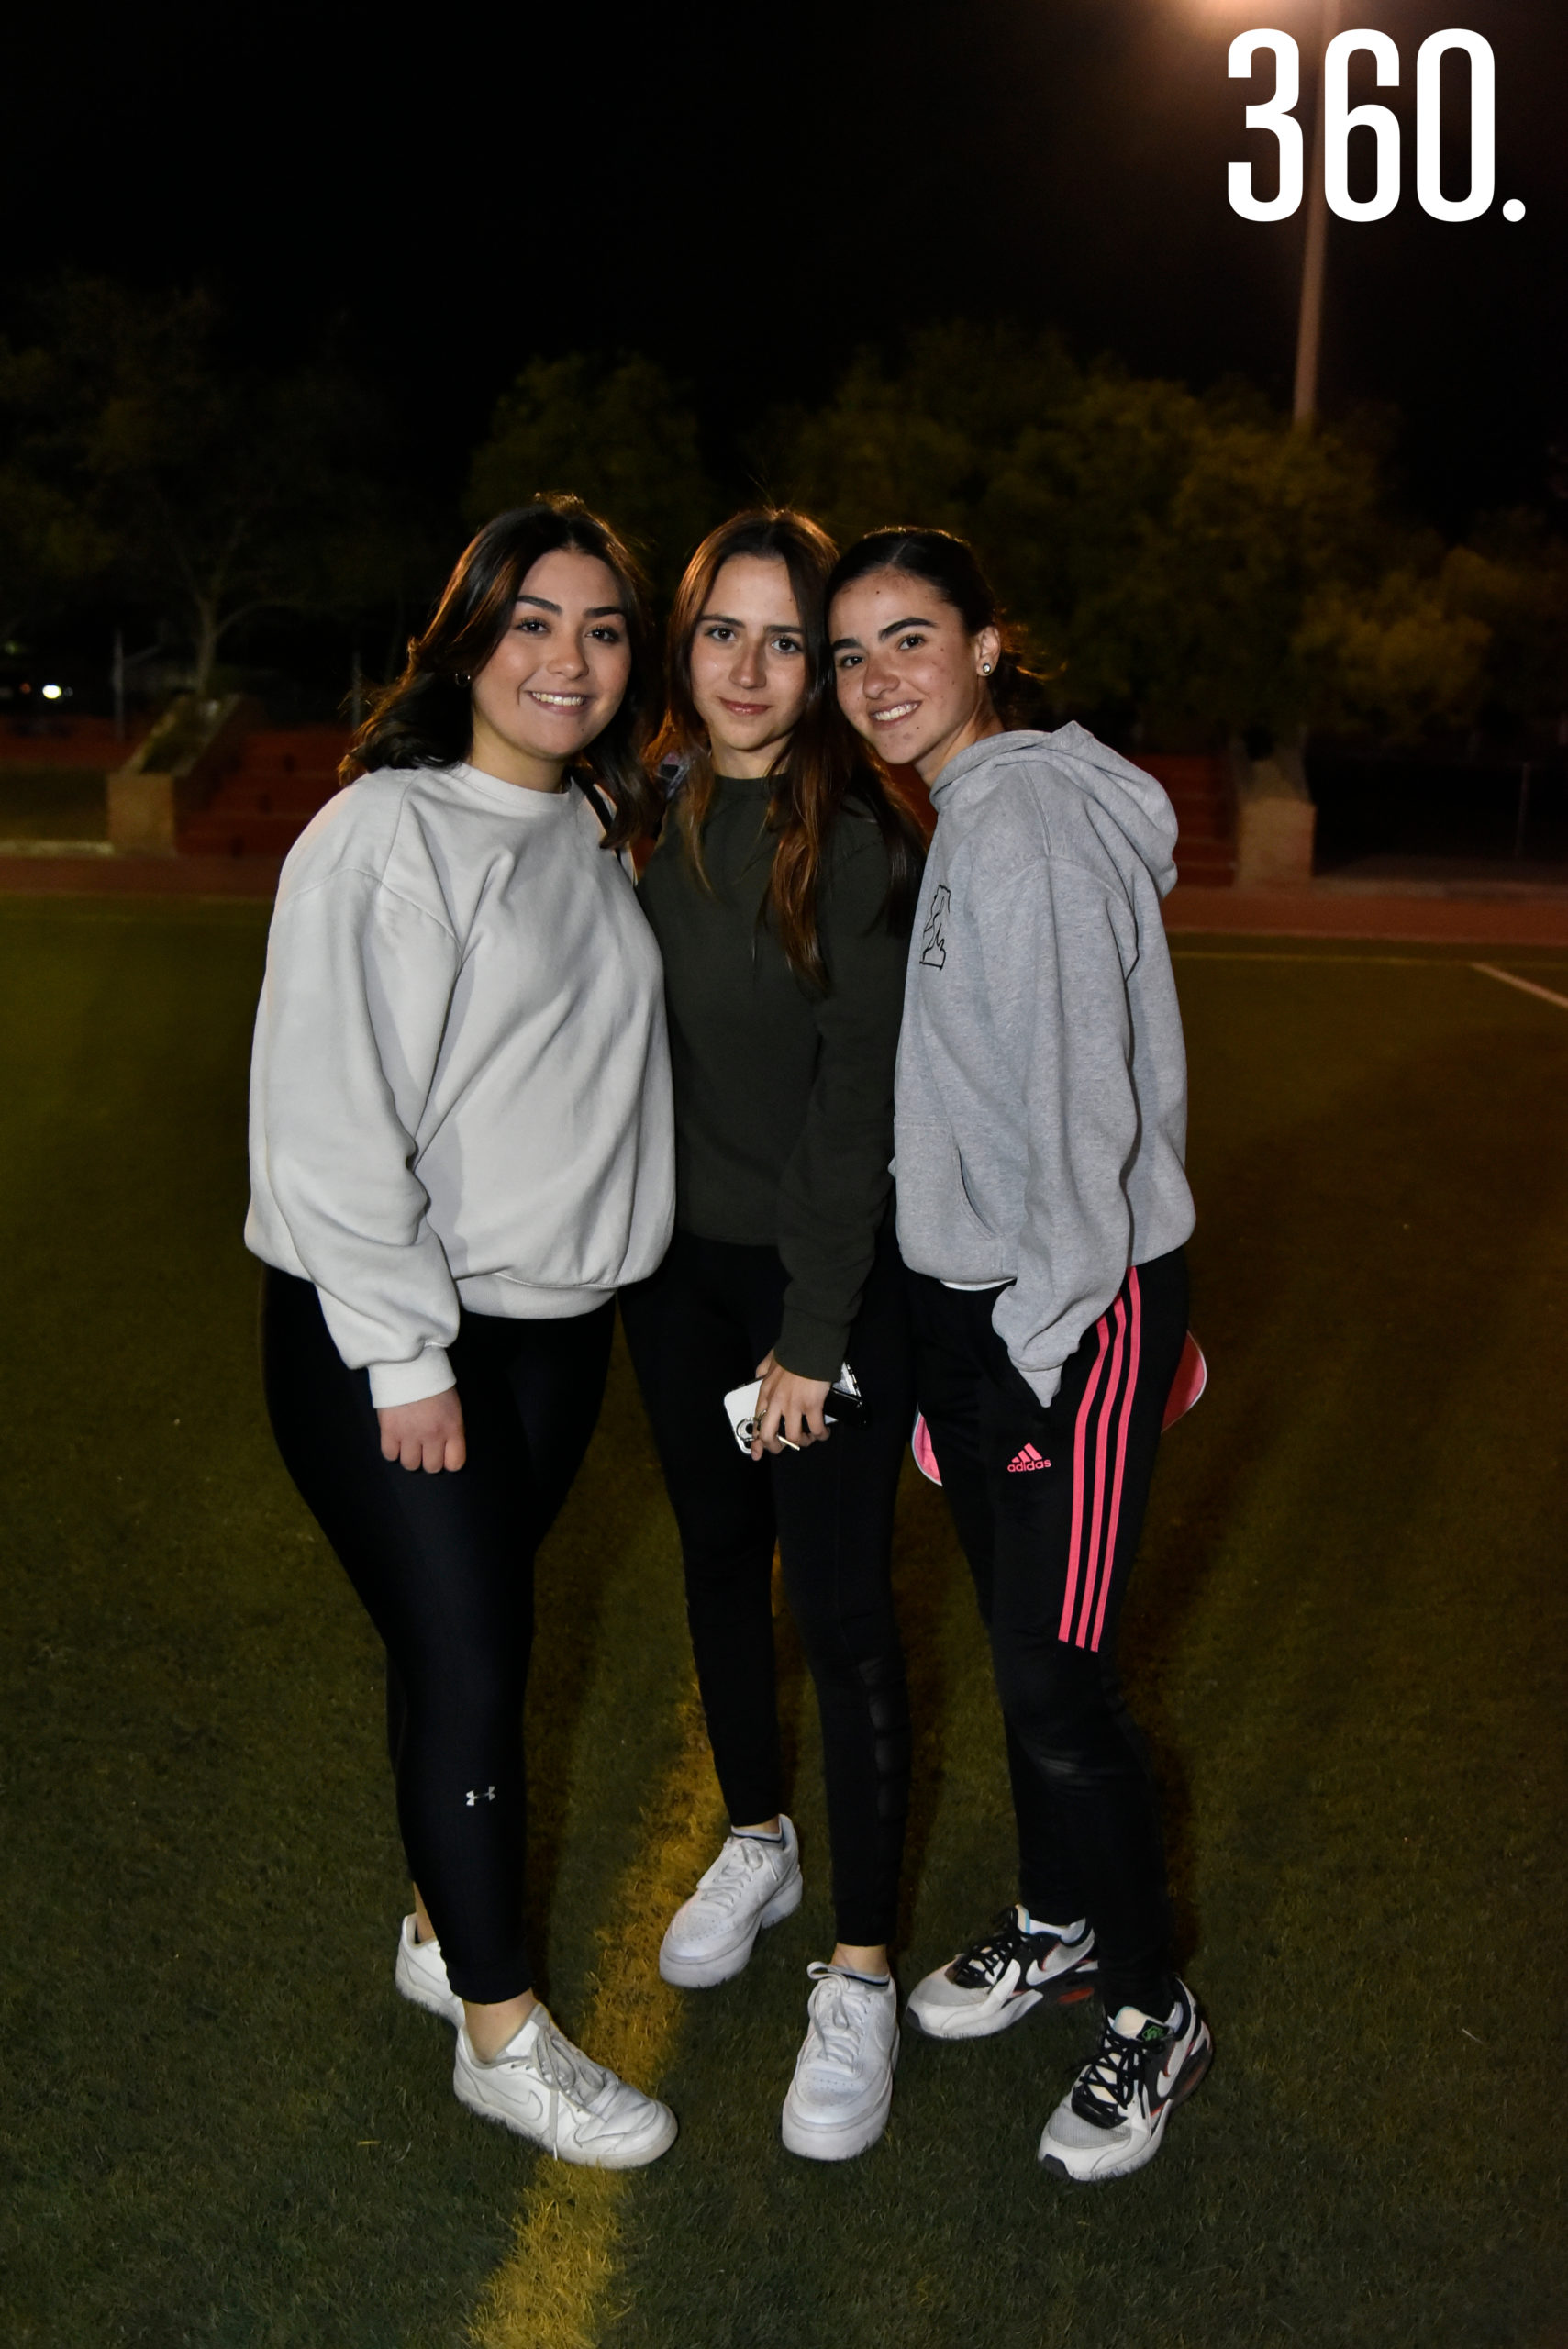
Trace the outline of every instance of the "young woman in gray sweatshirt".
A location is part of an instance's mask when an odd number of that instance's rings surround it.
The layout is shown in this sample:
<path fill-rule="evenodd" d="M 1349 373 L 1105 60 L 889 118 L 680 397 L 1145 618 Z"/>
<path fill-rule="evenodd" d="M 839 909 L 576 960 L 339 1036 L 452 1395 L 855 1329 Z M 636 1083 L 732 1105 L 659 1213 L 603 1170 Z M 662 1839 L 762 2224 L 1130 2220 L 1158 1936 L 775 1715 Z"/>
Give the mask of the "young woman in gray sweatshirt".
<path fill-rule="evenodd" d="M 1097 2052 L 1044 2125 L 1039 2157 L 1052 2172 L 1084 2182 L 1128 2174 L 1157 2153 L 1171 2110 L 1198 2086 L 1213 2053 L 1207 2022 L 1169 1962 L 1169 1904 L 1154 1790 L 1114 1671 L 1117 1623 L 1140 1534 L 1164 1408 L 1185 1341 L 1191 1198 L 1184 1175 L 1185 1069 L 1181 1023 L 1159 904 L 1174 881 L 1175 818 L 1159 785 L 1075 724 L 1047 733 L 1029 723 L 1029 683 L 1004 640 L 994 598 L 968 546 L 940 530 L 880 530 L 851 548 L 830 581 L 830 631 L 844 713 L 885 760 L 917 767 L 938 815 L 911 947 L 895 1095 L 898 1239 L 909 1271 L 920 1405 L 988 1630 L 1006 1726 L 1020 1855 L 1019 1900 L 911 1996 L 906 2011 L 932 2036 L 975 2039 L 1007 2028 L 1041 2001 L 1073 2003 L 1100 1989 L 1105 2021 Z"/>
<path fill-rule="evenodd" d="M 313 821 L 286 860 L 272 928 L 251 1067 L 250 1247 L 267 1264 L 262 1341 L 268 1408 L 284 1461 L 387 1648 L 388 1728 L 401 1830 L 417 1894 L 396 1953 L 396 1987 L 458 2025 L 453 2087 L 464 2103 L 578 2164 L 622 2167 L 655 2159 L 675 2136 L 672 2114 L 573 2047 L 535 1996 L 522 1920 L 526 1811 L 520 1726 L 531 1636 L 533 1553 L 571 1486 L 599 1413 L 617 1287 L 653 1270 L 668 1244 L 674 1199 L 672 1114 L 660 963 L 620 846 L 645 828 L 651 803 L 640 756 L 652 692 L 643 606 L 636 571 L 613 534 L 573 499 L 550 499 L 498 518 L 477 536 L 345 764 L 355 779 Z"/>

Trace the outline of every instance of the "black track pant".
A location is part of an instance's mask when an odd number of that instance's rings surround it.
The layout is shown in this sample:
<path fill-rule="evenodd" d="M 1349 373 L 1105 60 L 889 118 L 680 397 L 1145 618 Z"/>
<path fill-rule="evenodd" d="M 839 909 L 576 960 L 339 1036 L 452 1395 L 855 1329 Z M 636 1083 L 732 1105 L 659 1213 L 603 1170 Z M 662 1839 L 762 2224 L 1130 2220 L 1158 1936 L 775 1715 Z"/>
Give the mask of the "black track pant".
<path fill-rule="evenodd" d="M 384 1461 L 367 1374 L 343 1365 L 310 1284 L 269 1268 L 263 1291 L 263 1376 L 271 1421 L 286 1467 L 352 1582 L 387 1650 L 389 1742 L 406 1859 L 439 1938 L 452 1987 L 473 2003 L 500 2003 L 532 1986 L 521 1924 L 526 1813 L 521 1724 L 532 1630 L 534 1552 L 573 1484 L 599 1413 L 613 1330 L 612 1304 L 573 1319 L 530 1321 L 466 1314 L 450 1354 L 464 1417 L 469 1458 L 462 1470 L 428 1475 Z"/>
<path fill-rule="evenodd" d="M 894 1504 L 915 1402 L 906 1299 L 890 1214 L 846 1351 L 871 1414 L 864 1429 L 839 1423 L 825 1442 L 754 1464 L 738 1447 L 721 1406 L 725 1392 L 750 1381 L 778 1335 L 786 1275 L 775 1249 L 706 1241 L 680 1231 L 654 1277 L 621 1293 L 622 1316 L 682 1539 L 688 1614 L 699 1685 L 720 1786 L 732 1820 L 747 1824 L 772 1817 L 784 1804 L 771 1598 L 771 1564 L 777 1541 L 786 1596 L 815 1681 L 821 1720 L 838 1938 L 853 1945 L 879 1945 L 894 1935 L 910 1774 L 906 1673 L 890 1586 Z"/>
<path fill-rule="evenodd" d="M 1144 1748 L 1121 1697 L 1114 1662 L 1118 1621 L 1142 1523 L 1163 1413 L 1186 1333 L 1188 1277 L 1181 1251 L 1137 1267 L 1065 1366 L 1057 1397 L 1043 1409 L 1012 1364 L 991 1322 L 997 1291 L 957 1292 L 919 1275 L 910 1280 L 920 1403 L 990 1639 L 1006 1737 L 1019 1844 L 1021 1899 L 1036 1917 L 1064 1924 L 1086 1914 L 1096 1932 L 1106 2011 L 1128 2003 L 1163 2017 L 1173 1999 L 1168 1966 L 1169 1909 L 1162 1835 Z"/>

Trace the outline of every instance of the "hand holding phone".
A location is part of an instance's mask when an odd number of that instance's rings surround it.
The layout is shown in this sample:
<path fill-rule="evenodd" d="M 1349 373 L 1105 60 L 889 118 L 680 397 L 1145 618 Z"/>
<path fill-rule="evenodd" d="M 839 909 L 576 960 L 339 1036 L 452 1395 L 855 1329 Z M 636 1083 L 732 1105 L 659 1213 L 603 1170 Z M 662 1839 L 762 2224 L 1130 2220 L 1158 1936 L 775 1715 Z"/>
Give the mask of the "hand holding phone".
<path fill-rule="evenodd" d="M 754 1458 L 760 1457 L 762 1448 L 757 1431 L 758 1408 L 763 1379 L 760 1377 L 729 1392 L 724 1398 L 725 1411 L 739 1447 Z M 867 1418 L 865 1404 L 854 1375 L 846 1362 L 830 1386 L 821 1414 L 828 1426 L 840 1421 L 851 1425 L 865 1425 Z M 785 1448 L 795 1451 L 803 1448 L 781 1432 L 777 1441 Z M 768 1368 L 773 1367 L 770 1355 Z"/>

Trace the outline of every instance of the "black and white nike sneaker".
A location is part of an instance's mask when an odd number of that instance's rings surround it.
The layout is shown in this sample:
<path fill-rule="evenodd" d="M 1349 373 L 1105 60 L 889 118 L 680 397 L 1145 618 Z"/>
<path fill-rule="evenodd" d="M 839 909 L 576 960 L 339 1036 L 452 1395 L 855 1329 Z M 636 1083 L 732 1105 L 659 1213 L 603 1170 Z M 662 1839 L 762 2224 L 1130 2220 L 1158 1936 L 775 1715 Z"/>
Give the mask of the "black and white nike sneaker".
<path fill-rule="evenodd" d="M 1090 1997 L 1097 1985 L 1093 1931 L 1084 1920 L 1065 1928 L 1034 1924 L 1020 1903 L 1000 1913 L 988 1933 L 943 1967 L 925 1976 L 906 2000 L 906 2014 L 925 2034 L 951 2041 L 988 2036 L 1008 2028 L 1042 2001 L 1069 2006 Z"/>
<path fill-rule="evenodd" d="M 1050 2118 L 1040 2140 L 1038 2157 L 1049 2171 L 1079 2183 L 1101 2182 L 1130 2174 L 1152 2159 L 1159 2150 L 1170 2112 L 1197 2088 L 1213 2061 L 1213 2042 L 1207 2023 L 1185 1985 L 1178 1982 L 1176 2005 L 1163 2023 L 1129 2005 L 1105 2022 L 1098 2052 Z"/>

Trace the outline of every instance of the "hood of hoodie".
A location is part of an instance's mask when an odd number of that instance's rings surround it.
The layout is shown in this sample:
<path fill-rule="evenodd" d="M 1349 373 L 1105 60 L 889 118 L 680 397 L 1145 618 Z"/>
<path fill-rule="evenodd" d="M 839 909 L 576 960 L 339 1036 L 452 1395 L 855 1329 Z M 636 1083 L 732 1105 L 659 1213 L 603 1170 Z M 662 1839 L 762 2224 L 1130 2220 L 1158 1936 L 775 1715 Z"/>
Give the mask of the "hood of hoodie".
<path fill-rule="evenodd" d="M 1052 732 L 1018 729 L 988 737 L 951 760 L 929 787 L 929 797 L 939 816 L 954 812 L 985 796 L 1003 781 L 1007 768 L 1016 764 L 1047 767 L 1062 782 L 1081 792 L 1113 826 L 1147 868 L 1162 898 L 1175 885 L 1176 815 L 1166 794 L 1155 779 L 1102 742 L 1074 720 Z"/>

